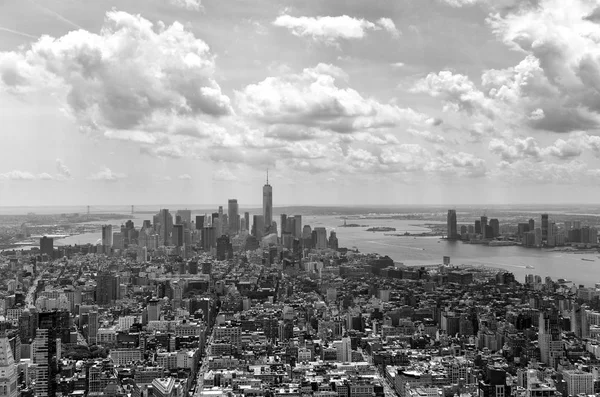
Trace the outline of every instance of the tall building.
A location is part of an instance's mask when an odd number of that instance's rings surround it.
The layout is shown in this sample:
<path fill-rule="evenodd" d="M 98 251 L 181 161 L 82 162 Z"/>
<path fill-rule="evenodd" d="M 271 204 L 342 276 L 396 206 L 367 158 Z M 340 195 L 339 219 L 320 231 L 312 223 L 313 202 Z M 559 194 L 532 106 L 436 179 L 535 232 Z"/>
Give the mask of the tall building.
<path fill-rule="evenodd" d="M 567 385 L 568 392 L 568 396 L 577 396 L 581 394 L 586 395 L 594 395 L 594 383 L 593 374 L 589 372 L 585 372 L 579 369 L 574 370 L 562 370 L 563 377 Z"/>
<path fill-rule="evenodd" d="M 457 221 L 457 219 L 456 210 L 448 210 L 447 219 L 447 238 L 453 240 L 458 238 Z"/>
<path fill-rule="evenodd" d="M 148 321 L 156 321 L 160 320 L 161 308 L 162 310 L 161 300 L 153 298 L 148 301 L 146 309 L 147 311 L 148 317 Z"/>
<path fill-rule="evenodd" d="M 49 374 L 50 370 L 49 363 L 49 339 L 48 330 L 42 329 L 38 329 L 36 332 L 36 336 L 31 345 L 31 356 L 33 364 L 34 373 L 33 377 L 34 381 L 34 395 L 37 397 L 46 397 L 50 396 Z"/>
<path fill-rule="evenodd" d="M 295 230 L 291 231 L 290 231 L 294 236 L 295 238 L 299 238 L 298 239 L 302 237 L 302 215 L 296 215 L 294 216 L 295 222 Z"/>
<path fill-rule="evenodd" d="M 316 240 L 314 246 L 315 249 L 324 249 L 328 248 L 327 239 L 327 235 L 326 228 L 324 227 L 315 227 L 313 231 L 313 232 L 316 236 Z"/>
<path fill-rule="evenodd" d="M 328 247 L 333 250 L 337 250 L 339 247 L 339 243 L 337 237 L 336 232 L 332 230 L 330 233 L 330 235 L 328 243 Z"/>
<path fill-rule="evenodd" d="M 191 214 L 191 210 L 186 209 L 184 210 L 179 210 L 176 212 L 176 216 L 179 216 L 181 220 L 181 224 L 186 228 L 190 228 L 191 224 L 191 218 L 192 220 Z"/>
<path fill-rule="evenodd" d="M 196 216 L 195 225 L 196 230 L 201 230 L 204 228 L 205 222 L 205 216 Z"/>
<path fill-rule="evenodd" d="M 558 311 L 554 309 L 549 309 L 543 312 L 540 312 L 539 318 L 538 341 L 538 345 L 540 349 L 541 361 L 552 368 L 556 369 L 560 359 L 564 356 L 564 352 Z"/>
<path fill-rule="evenodd" d="M 529 231 L 534 231 L 535 229 L 535 220 L 533 219 L 529 219 L 528 224 L 529 222 Z"/>
<path fill-rule="evenodd" d="M 216 247 L 216 231 L 215 227 L 211 226 L 205 226 L 202 231 L 202 246 L 204 251 L 210 251 L 211 249 Z"/>
<path fill-rule="evenodd" d="M 490 225 L 492 229 L 493 234 L 491 237 L 497 238 L 500 234 L 500 229 L 499 220 L 495 218 L 490 220 Z"/>
<path fill-rule="evenodd" d="M 265 225 L 264 221 L 264 217 L 261 215 L 254 215 L 253 218 L 252 235 L 253 235 L 260 241 L 264 235 Z"/>
<path fill-rule="evenodd" d="M 250 216 L 249 212 L 245 212 L 244 215 L 245 222 L 246 226 L 246 231 L 249 231 L 250 229 Z"/>
<path fill-rule="evenodd" d="M 282 238 L 284 233 L 288 232 L 287 225 L 287 214 L 281 214 L 280 217 L 280 221 L 281 229 L 280 231 Z"/>
<path fill-rule="evenodd" d="M 97 336 L 99 325 L 99 313 L 96 311 L 90 311 L 88 314 L 88 326 L 87 339 L 89 344 L 97 344 Z"/>
<path fill-rule="evenodd" d="M 481 222 L 480 220 L 476 220 L 474 225 L 474 229 L 476 234 L 480 234 L 482 233 Z"/>
<path fill-rule="evenodd" d="M 229 237 L 224 235 L 217 239 L 217 260 L 221 261 L 232 258 L 232 245 Z"/>
<path fill-rule="evenodd" d="M 118 299 L 119 281 L 119 277 L 108 272 L 100 272 L 97 277 L 96 296 L 96 300 L 97 304 L 102 305 L 107 305 L 112 303 Z"/>
<path fill-rule="evenodd" d="M 17 367 L 9 340 L 6 336 L 0 336 L 0 388 L 1 392 L 0 395 L 7 397 L 17 397 L 19 393 L 18 386 L 18 376 Z"/>
<path fill-rule="evenodd" d="M 266 183 L 263 187 L 263 227 L 270 229 L 273 221 L 272 215 L 273 205 L 273 198 L 272 196 L 273 192 L 272 187 L 269 183 L 268 178 L 268 170 L 267 172 L 267 179 Z"/>
<path fill-rule="evenodd" d="M 53 238 L 48 238 L 50 237 L 43 236 L 40 240 L 40 253 L 48 255 L 51 259 L 52 257 L 54 248 L 53 243 Z"/>
<path fill-rule="evenodd" d="M 240 225 L 239 207 L 238 204 L 237 199 L 228 199 L 228 213 L 229 231 L 230 235 L 236 235 L 239 233 Z"/>
<path fill-rule="evenodd" d="M 173 227 L 173 218 L 168 209 L 161 209 L 158 215 L 159 228 L 160 244 L 166 246 L 171 246 L 171 235 Z"/>
<path fill-rule="evenodd" d="M 482 237 L 484 239 L 489 238 L 492 236 L 487 236 L 486 233 L 487 232 L 488 220 L 487 216 L 481 216 L 480 221 L 480 225 Z"/>
<path fill-rule="evenodd" d="M 542 214 L 541 217 L 541 221 L 542 239 L 543 241 L 547 241 L 548 235 L 548 231 L 549 219 L 548 214 Z"/>
<path fill-rule="evenodd" d="M 112 247 L 113 239 L 112 225 L 103 225 L 102 228 L 102 245 L 105 247 Z"/>
<path fill-rule="evenodd" d="M 182 247 L 184 244 L 184 225 L 182 224 L 175 224 L 177 225 L 173 225 L 173 229 L 172 238 L 173 243 L 172 244 L 177 247 Z"/>

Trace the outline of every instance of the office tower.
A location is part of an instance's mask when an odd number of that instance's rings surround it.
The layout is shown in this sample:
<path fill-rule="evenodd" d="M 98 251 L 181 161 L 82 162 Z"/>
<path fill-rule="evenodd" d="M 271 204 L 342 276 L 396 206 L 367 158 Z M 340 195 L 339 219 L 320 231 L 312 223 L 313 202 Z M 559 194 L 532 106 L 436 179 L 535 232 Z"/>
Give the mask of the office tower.
<path fill-rule="evenodd" d="M 118 299 L 119 277 L 108 272 L 100 272 L 97 277 L 96 296 L 96 301 L 98 305 L 107 305 L 112 303 Z"/>
<path fill-rule="evenodd" d="M 124 244 L 123 233 L 119 232 L 115 232 L 114 234 L 113 232 L 113 248 L 116 249 L 120 250 L 124 249 L 125 245 Z"/>
<path fill-rule="evenodd" d="M 461 225 L 460 230 L 460 234 L 461 236 L 467 234 L 468 230 L 466 225 Z"/>
<path fill-rule="evenodd" d="M 106 225 L 102 226 L 102 245 L 105 247 L 112 247 L 112 242 L 113 244 L 112 237 L 113 239 L 112 225 Z"/>
<path fill-rule="evenodd" d="M 336 234 L 336 232 L 332 230 L 330 233 L 330 235 L 328 243 L 328 247 L 333 250 L 337 250 L 339 247 L 339 243 Z"/>
<path fill-rule="evenodd" d="M 46 254 L 50 257 L 52 257 L 54 248 L 53 245 L 53 238 L 48 238 L 50 237 L 43 236 L 40 240 L 40 251 L 42 254 Z"/>
<path fill-rule="evenodd" d="M 97 344 L 97 336 L 99 325 L 99 313 L 96 311 L 90 311 L 88 314 L 88 325 L 87 340 L 89 344 Z"/>
<path fill-rule="evenodd" d="M 172 238 L 173 242 L 173 245 L 177 247 L 182 247 L 184 244 L 184 225 L 182 224 L 175 224 L 177 225 L 173 225 L 173 234 Z"/>
<path fill-rule="evenodd" d="M 548 214 L 542 214 L 541 217 L 541 221 L 542 239 L 543 241 L 547 241 L 548 233 Z"/>
<path fill-rule="evenodd" d="M 228 236 L 222 236 L 217 239 L 217 260 L 221 261 L 232 258 L 232 245 Z"/>
<path fill-rule="evenodd" d="M 295 222 L 294 220 L 295 226 L 295 230 L 291 231 L 295 238 L 296 238 L 300 239 L 302 236 L 302 216 L 300 215 L 296 215 L 294 216 Z"/>
<path fill-rule="evenodd" d="M 240 221 L 239 216 L 239 209 L 237 199 L 229 199 L 228 202 L 228 212 L 229 232 L 231 236 L 237 235 L 239 232 Z"/>
<path fill-rule="evenodd" d="M 36 336 L 31 345 L 31 354 L 34 370 L 34 374 L 33 378 L 35 383 L 33 387 L 34 389 L 34 395 L 37 397 L 46 397 L 50 396 L 50 388 L 49 379 L 50 375 L 49 348 L 49 330 L 41 329 L 36 330 Z"/>
<path fill-rule="evenodd" d="M 555 223 L 549 223 L 547 233 L 547 246 L 550 247 L 554 247 L 556 244 L 556 235 L 557 229 Z"/>
<path fill-rule="evenodd" d="M 564 355 L 559 318 L 559 312 L 555 309 L 549 309 L 543 312 L 540 312 L 539 319 L 538 341 L 538 345 L 540 349 L 541 359 L 542 362 L 555 369 L 560 360 Z"/>
<path fill-rule="evenodd" d="M 253 218 L 252 234 L 260 241 L 264 235 L 265 226 L 264 221 L 264 217 L 261 215 L 254 215 Z"/>
<path fill-rule="evenodd" d="M 454 210 L 448 210 L 447 219 L 447 238 L 452 240 L 453 239 L 457 239 L 458 237 L 457 224 L 457 218 L 456 211 Z"/>
<path fill-rule="evenodd" d="M 7 397 L 17 397 L 19 393 L 18 386 L 18 374 L 13 352 L 9 340 L 6 336 L 0 336 L 0 390 L 2 391 L 0 395 Z"/>
<path fill-rule="evenodd" d="M 280 216 L 281 234 L 282 238 L 284 236 L 282 235 L 288 231 L 287 226 L 287 214 L 281 214 Z"/>
<path fill-rule="evenodd" d="M 158 215 L 159 228 L 160 244 L 168 247 L 171 243 L 171 235 L 173 227 L 173 218 L 168 209 L 161 209 Z"/>
<path fill-rule="evenodd" d="M 205 218 L 205 216 L 196 216 L 195 225 L 196 230 L 202 230 L 204 226 Z"/>
<path fill-rule="evenodd" d="M 581 221 L 573 221 L 573 229 L 581 229 Z"/>
<path fill-rule="evenodd" d="M 312 241 L 312 230 L 310 225 L 304 225 L 303 228 L 302 237 L 303 247 L 309 249 L 313 248 Z"/>
<path fill-rule="evenodd" d="M 481 234 L 481 222 L 480 220 L 476 220 L 474 226 L 476 235 L 477 234 Z"/>
<path fill-rule="evenodd" d="M 161 306 L 161 301 L 158 299 L 153 298 L 148 301 L 147 306 L 148 321 L 156 321 L 160 320 Z"/>
<path fill-rule="evenodd" d="M 541 228 L 536 228 L 534 232 L 534 246 L 537 247 L 541 247 L 542 243 L 542 233 Z"/>
<path fill-rule="evenodd" d="M 211 226 L 215 226 L 219 216 L 219 213 L 217 212 L 211 214 Z"/>
<path fill-rule="evenodd" d="M 535 229 L 535 223 L 534 219 L 531 219 L 527 222 L 529 223 L 529 231 L 534 231 Z"/>
<path fill-rule="evenodd" d="M 272 214 L 273 201 L 272 194 L 272 188 L 268 180 L 268 170 L 267 172 L 267 179 L 266 183 L 263 187 L 263 227 L 266 227 L 270 229 L 273 221 Z"/>
<path fill-rule="evenodd" d="M 217 237 L 219 237 L 224 233 L 223 228 L 224 230 L 223 207 L 219 205 L 218 211 L 218 215 L 217 222 L 215 226 L 217 235 Z"/>
<path fill-rule="evenodd" d="M 528 231 L 529 233 L 529 224 L 527 223 L 518 223 L 517 232 L 518 236 L 523 237 Z"/>
<path fill-rule="evenodd" d="M 245 231 L 249 230 L 248 229 L 245 218 L 241 218 L 240 226 L 240 230 L 245 232 Z"/>
<path fill-rule="evenodd" d="M 176 214 L 181 219 L 180 224 L 184 225 L 185 228 L 190 228 L 192 220 L 191 214 L 191 210 L 184 209 L 186 210 L 178 210 Z"/>
<path fill-rule="evenodd" d="M 205 226 L 202 231 L 202 247 L 204 251 L 210 251 L 211 249 L 216 247 L 216 230 L 214 227 L 210 226 Z"/>
<path fill-rule="evenodd" d="M 468 225 L 467 227 L 467 231 L 469 234 L 473 234 L 475 233 L 475 229 L 474 225 Z"/>
<path fill-rule="evenodd" d="M 316 236 L 316 240 L 314 245 L 315 249 L 326 249 L 327 247 L 327 237 L 326 228 L 322 227 L 315 227 L 313 231 L 313 232 Z"/>
<path fill-rule="evenodd" d="M 228 235 L 230 234 L 229 225 L 229 218 L 227 214 L 223 214 L 221 218 L 220 217 L 221 233 L 223 235 Z"/>
<path fill-rule="evenodd" d="M 488 223 L 488 221 L 487 216 L 481 216 L 480 220 L 481 220 L 480 226 L 481 230 L 482 238 L 484 239 L 489 238 L 492 236 L 487 236 L 486 234 Z"/>
<path fill-rule="evenodd" d="M 588 320 L 587 315 L 586 307 L 575 303 L 572 311 L 571 312 L 571 331 L 575 333 L 578 338 L 589 338 L 590 332 L 590 328 Z"/>
<path fill-rule="evenodd" d="M 570 221 L 565 221 L 564 224 L 565 231 L 567 231 L 567 232 L 572 229 L 572 222 Z"/>
<path fill-rule="evenodd" d="M 246 231 L 249 231 L 250 229 L 250 216 L 249 212 L 245 212 L 244 215 L 245 222 L 246 226 Z"/>
<path fill-rule="evenodd" d="M 576 369 L 572 370 L 562 370 L 563 377 L 566 383 L 568 392 L 567 396 L 594 395 L 594 378 L 593 374 L 589 372 L 585 372 L 580 369 Z"/>
<path fill-rule="evenodd" d="M 490 225 L 492 229 L 493 233 L 492 237 L 497 238 L 495 237 L 499 237 L 500 233 L 500 229 L 499 220 L 494 218 L 490 220 Z"/>
<path fill-rule="evenodd" d="M 295 217 L 291 217 L 291 216 L 287 218 L 285 229 L 286 227 L 286 232 L 290 233 L 291 236 L 294 237 L 294 235 L 296 228 L 296 221 Z"/>

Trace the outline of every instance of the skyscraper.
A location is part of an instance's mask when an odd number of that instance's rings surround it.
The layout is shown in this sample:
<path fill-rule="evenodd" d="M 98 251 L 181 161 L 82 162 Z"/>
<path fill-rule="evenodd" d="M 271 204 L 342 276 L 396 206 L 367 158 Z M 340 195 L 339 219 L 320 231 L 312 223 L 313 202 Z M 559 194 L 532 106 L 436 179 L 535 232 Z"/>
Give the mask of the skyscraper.
<path fill-rule="evenodd" d="M 263 187 L 263 224 L 266 229 L 270 229 L 273 220 L 272 215 L 273 200 L 272 195 L 272 188 L 268 180 L 268 170 L 267 172 L 267 179 L 266 183 Z"/>
<path fill-rule="evenodd" d="M 562 338 L 561 337 L 561 330 L 558 311 L 555 309 L 548 309 L 545 311 L 539 313 L 538 345 L 540 349 L 541 361 L 546 364 L 555 369 L 559 361 L 564 355 Z"/>
<path fill-rule="evenodd" d="M 281 236 L 288 231 L 287 228 L 287 214 L 281 214 L 280 217 L 280 228 Z"/>
<path fill-rule="evenodd" d="M 294 236 L 296 238 L 301 238 L 302 236 L 302 216 L 300 215 L 296 215 L 294 216 L 295 222 L 295 230 L 291 231 L 290 231 Z"/>
<path fill-rule="evenodd" d="M 196 216 L 195 227 L 198 230 L 202 230 L 204 226 L 205 220 L 205 216 Z"/>
<path fill-rule="evenodd" d="M 313 231 L 313 232 L 316 236 L 315 246 L 313 247 L 316 249 L 324 249 L 328 248 L 327 234 L 326 229 L 325 227 L 315 227 Z"/>
<path fill-rule="evenodd" d="M 40 250 L 42 254 L 47 254 L 50 258 L 52 257 L 54 248 L 53 247 L 53 238 L 48 238 L 50 237 L 43 236 L 40 240 Z"/>
<path fill-rule="evenodd" d="M 245 212 L 244 215 L 245 222 L 246 226 L 246 230 L 249 231 L 250 229 L 250 216 L 249 212 Z"/>
<path fill-rule="evenodd" d="M 184 243 L 184 225 L 182 224 L 175 224 L 177 225 L 173 225 L 173 236 L 172 241 L 173 239 L 173 245 L 178 247 L 182 247 Z"/>
<path fill-rule="evenodd" d="M 0 336 L 0 390 L 2 390 L 2 395 L 8 397 L 16 397 L 19 393 L 17 384 L 18 378 L 17 367 L 9 340 L 6 336 Z"/>
<path fill-rule="evenodd" d="M 190 228 L 191 222 L 191 210 L 178 210 L 176 214 L 178 216 L 181 218 L 181 224 L 183 224 L 185 228 Z"/>
<path fill-rule="evenodd" d="M 97 304 L 102 305 L 106 305 L 111 303 L 118 299 L 119 277 L 107 272 L 100 272 L 97 277 L 96 294 L 96 300 Z"/>
<path fill-rule="evenodd" d="M 488 223 L 488 221 L 487 216 L 481 216 L 480 221 L 481 219 L 481 223 L 480 223 L 482 238 L 489 238 L 492 236 L 487 236 L 486 234 Z"/>
<path fill-rule="evenodd" d="M 34 387 L 34 395 L 37 397 L 49 397 L 49 375 L 50 370 L 49 365 L 49 331 L 44 329 L 37 329 L 36 336 L 31 345 L 31 353 L 32 361 L 35 367 L 34 374 L 34 379 L 35 383 Z"/>
<path fill-rule="evenodd" d="M 493 235 L 490 237 L 498 237 L 500 234 L 500 229 L 499 220 L 495 218 L 494 218 L 490 220 L 490 226 L 491 226 L 493 231 Z"/>
<path fill-rule="evenodd" d="M 229 199 L 228 202 L 228 213 L 229 231 L 230 235 L 237 235 L 239 232 L 240 223 L 239 210 L 237 199 Z"/>
<path fill-rule="evenodd" d="M 451 240 L 456 239 L 458 238 L 456 210 L 448 210 L 447 219 L 447 238 Z"/>
<path fill-rule="evenodd" d="M 159 227 L 160 243 L 165 246 L 169 246 L 171 242 L 171 236 L 173 225 L 173 218 L 168 209 L 161 209 L 158 215 L 158 220 L 160 224 Z"/>
<path fill-rule="evenodd" d="M 105 247 L 112 247 L 113 238 L 112 225 L 103 225 L 102 228 L 102 245 Z"/>
<path fill-rule="evenodd" d="M 529 223 L 529 231 L 534 231 L 535 229 L 535 223 L 534 219 L 531 219 L 527 222 Z"/>
<path fill-rule="evenodd" d="M 252 234 L 259 240 L 264 236 L 265 225 L 263 216 L 261 215 L 254 215 L 253 218 Z"/>
<path fill-rule="evenodd" d="M 542 214 L 541 217 L 541 221 L 542 239 L 543 241 L 547 241 L 548 235 L 548 225 L 549 219 L 548 214 Z"/>

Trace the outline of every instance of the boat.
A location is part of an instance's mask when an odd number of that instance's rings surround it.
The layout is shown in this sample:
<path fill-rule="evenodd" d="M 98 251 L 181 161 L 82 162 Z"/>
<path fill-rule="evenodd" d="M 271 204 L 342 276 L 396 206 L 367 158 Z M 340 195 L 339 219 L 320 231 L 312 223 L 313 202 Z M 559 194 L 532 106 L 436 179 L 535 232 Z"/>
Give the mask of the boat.
<path fill-rule="evenodd" d="M 535 267 L 530 265 L 524 266 L 528 269 L 535 269 Z"/>
<path fill-rule="evenodd" d="M 581 260 L 586 261 L 594 262 L 595 261 L 594 259 L 582 258 L 581 259 Z"/>

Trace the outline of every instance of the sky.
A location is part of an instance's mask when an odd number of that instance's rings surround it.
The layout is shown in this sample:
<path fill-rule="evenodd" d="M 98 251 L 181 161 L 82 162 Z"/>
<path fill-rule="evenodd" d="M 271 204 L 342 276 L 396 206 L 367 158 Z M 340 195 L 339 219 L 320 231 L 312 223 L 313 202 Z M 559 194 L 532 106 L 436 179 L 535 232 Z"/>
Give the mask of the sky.
<path fill-rule="evenodd" d="M 595 203 L 600 172 L 600 0 L 279 0 L 0 0 L 0 206 L 137 204 L 149 205 L 226 203 L 228 198 L 237 198 L 241 206 L 260 205 L 267 168 L 275 205 L 341 205 Z"/>

